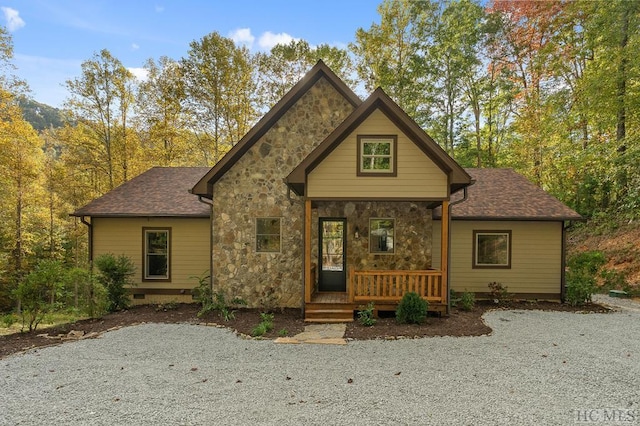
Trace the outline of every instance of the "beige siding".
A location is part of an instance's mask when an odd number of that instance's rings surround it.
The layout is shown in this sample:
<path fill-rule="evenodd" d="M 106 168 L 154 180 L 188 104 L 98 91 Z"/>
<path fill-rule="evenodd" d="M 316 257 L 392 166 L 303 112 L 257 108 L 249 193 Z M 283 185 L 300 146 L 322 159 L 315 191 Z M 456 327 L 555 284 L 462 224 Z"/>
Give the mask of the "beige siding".
<path fill-rule="evenodd" d="M 157 296 L 147 294 L 145 299 L 135 299 L 134 303 L 159 303 L 163 301 L 174 300 L 184 302 L 192 300 L 189 290 L 197 284 L 195 280 L 189 277 L 199 276 L 209 269 L 210 243 L 210 233 L 209 218 L 94 218 L 93 223 L 94 259 L 102 254 L 111 253 L 117 255 L 124 254 L 132 259 L 136 269 L 133 279 L 136 288 L 147 289 L 166 289 L 185 290 L 185 295 Z M 142 276 L 143 270 L 142 259 L 143 227 L 171 227 L 171 282 L 142 282 Z"/>
<path fill-rule="evenodd" d="M 307 188 L 307 196 L 321 198 L 447 198 L 447 175 L 434 164 L 432 160 L 412 142 L 381 112 L 376 110 L 308 175 Z M 397 135 L 397 177 L 357 176 L 357 135 Z"/>
<path fill-rule="evenodd" d="M 509 293 L 545 293 L 559 294 L 561 283 L 562 239 L 562 222 L 531 222 L 511 221 L 505 222 L 491 221 L 452 221 L 451 232 L 450 287 L 456 291 L 487 292 L 489 282 L 497 281 L 508 287 Z M 512 230 L 512 269 L 472 269 L 473 230 Z M 434 238 L 433 249 L 433 268 L 440 268 L 440 238 Z M 433 221 L 433 234 L 438 236 L 441 228 L 440 221 Z"/>

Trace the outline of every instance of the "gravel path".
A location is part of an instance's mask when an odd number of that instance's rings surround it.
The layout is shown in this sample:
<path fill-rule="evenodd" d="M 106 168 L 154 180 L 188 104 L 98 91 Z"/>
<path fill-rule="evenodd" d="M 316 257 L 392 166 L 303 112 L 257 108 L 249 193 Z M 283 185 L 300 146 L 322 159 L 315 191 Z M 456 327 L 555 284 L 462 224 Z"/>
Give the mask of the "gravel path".
<path fill-rule="evenodd" d="M 99 339 L 79 341 L 0 359 L 0 425 L 60 425 L 238 425 L 261 424 L 293 425 L 370 424 L 497 425 L 640 424 L 640 312 L 624 311 L 607 314 L 579 314 L 532 311 L 493 311 L 484 317 L 494 331 L 491 336 L 454 338 L 447 337 L 410 340 L 350 342 L 347 346 L 315 345 L 279 345 L 269 341 L 244 340 L 223 329 L 185 324 L 164 325 L 146 324 L 109 332 Z M 612 415 L 625 420 L 614 424 Z"/>

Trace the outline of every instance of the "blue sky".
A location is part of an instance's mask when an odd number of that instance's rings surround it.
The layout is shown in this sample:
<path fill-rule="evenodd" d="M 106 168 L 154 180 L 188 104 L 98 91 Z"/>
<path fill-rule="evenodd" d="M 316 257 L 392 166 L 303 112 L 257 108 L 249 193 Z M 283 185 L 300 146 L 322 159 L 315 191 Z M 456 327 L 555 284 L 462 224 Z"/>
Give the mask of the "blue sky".
<path fill-rule="evenodd" d="M 64 82 L 80 75 L 82 62 L 92 57 L 94 53 L 106 48 L 128 68 L 135 72 L 141 68 L 147 59 L 163 56 L 179 59 L 187 54 L 189 43 L 215 31 L 246 45 L 253 51 L 266 51 L 279 42 L 289 42 L 292 38 L 305 40 L 314 45 L 325 43 L 342 47 L 353 41 L 356 30 L 361 27 L 368 29 L 373 22 L 379 22 L 377 7 L 381 0 L 189 0 L 0 0 L 0 23 L 10 31 L 14 47 L 14 63 L 17 67 L 16 74 L 30 85 L 33 99 L 59 108 L 67 96 Z"/>

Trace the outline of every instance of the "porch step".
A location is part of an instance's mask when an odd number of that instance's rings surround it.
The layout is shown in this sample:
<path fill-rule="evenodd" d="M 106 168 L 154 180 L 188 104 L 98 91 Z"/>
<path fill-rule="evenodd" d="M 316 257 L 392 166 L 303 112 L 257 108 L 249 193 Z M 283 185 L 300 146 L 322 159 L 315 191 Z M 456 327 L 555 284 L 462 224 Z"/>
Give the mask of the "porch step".
<path fill-rule="evenodd" d="M 331 323 L 354 322 L 354 311 L 349 309 L 317 309 L 306 309 L 305 314 L 305 322 L 326 323 Z"/>

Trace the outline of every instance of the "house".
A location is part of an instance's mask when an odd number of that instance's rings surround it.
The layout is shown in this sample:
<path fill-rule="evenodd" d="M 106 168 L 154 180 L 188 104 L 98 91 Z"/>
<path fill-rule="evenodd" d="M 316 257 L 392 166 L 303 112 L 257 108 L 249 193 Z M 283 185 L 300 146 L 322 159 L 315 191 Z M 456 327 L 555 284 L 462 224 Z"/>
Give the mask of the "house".
<path fill-rule="evenodd" d="M 582 217 L 510 169 L 463 169 L 379 88 L 363 102 L 323 62 L 319 62 L 212 168 L 154 168 L 73 213 L 90 226 L 92 256 L 107 252 L 129 254 L 140 271 L 132 296 L 151 303 L 169 298 L 185 301 L 194 282 L 187 278 L 210 270 L 213 288 L 227 295 L 243 297 L 251 306 L 303 307 L 308 321 L 336 321 L 353 319 L 353 311 L 372 300 L 379 309 L 394 309 L 404 292 L 415 291 L 430 302 L 430 310 L 448 311 L 449 289 L 487 293 L 489 282 L 498 281 L 523 298 L 561 299 L 563 294 L 565 223 Z"/>

